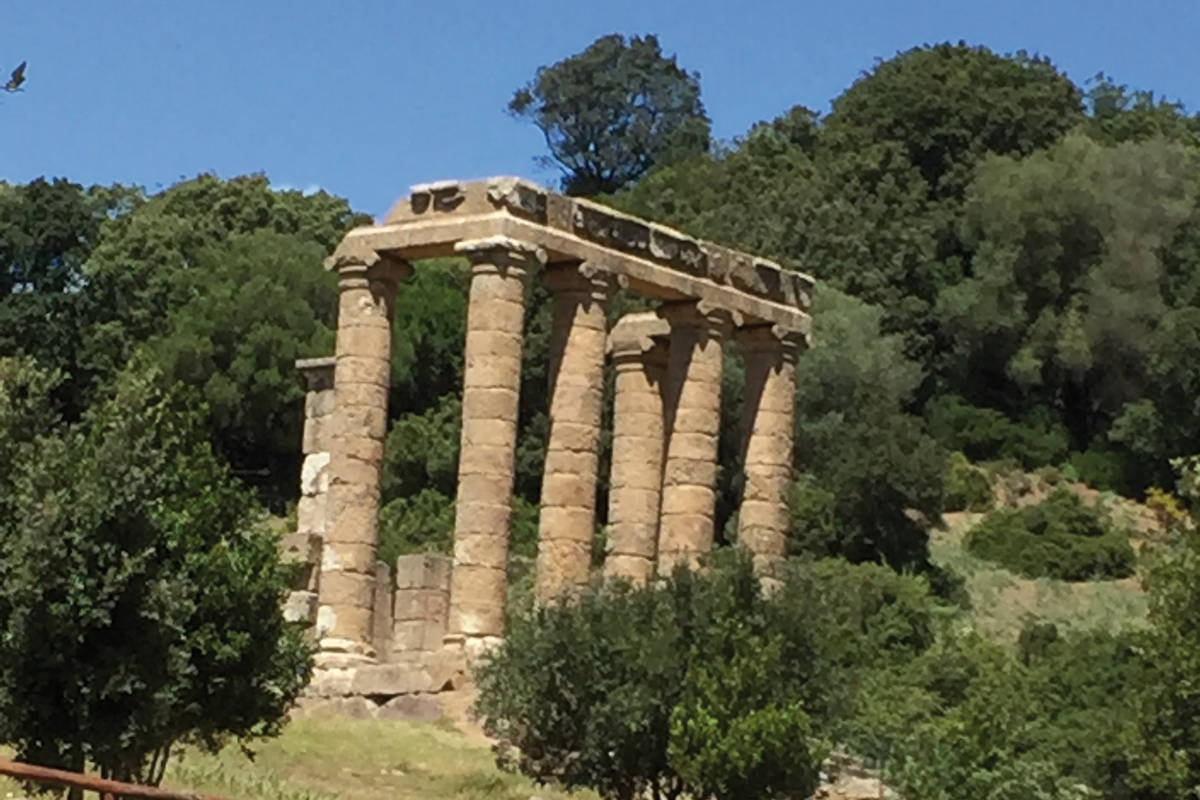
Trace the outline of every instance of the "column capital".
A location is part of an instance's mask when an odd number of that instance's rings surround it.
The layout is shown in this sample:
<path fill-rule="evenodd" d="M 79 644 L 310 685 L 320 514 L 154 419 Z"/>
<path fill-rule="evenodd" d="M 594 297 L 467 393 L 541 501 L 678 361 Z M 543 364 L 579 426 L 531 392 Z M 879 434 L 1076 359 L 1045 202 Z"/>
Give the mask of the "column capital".
<path fill-rule="evenodd" d="M 545 250 L 535 244 L 500 235 L 480 239 L 459 241 L 454 247 L 455 252 L 466 257 L 474 267 L 484 267 L 504 271 L 519 270 L 525 273 L 532 272 L 545 263 L 547 258 Z"/>
<path fill-rule="evenodd" d="M 546 266 L 545 280 L 550 289 L 556 293 L 573 293 L 587 296 L 591 300 L 604 303 L 618 287 L 623 288 L 627 285 L 627 280 L 623 280 L 624 276 L 619 276 L 606 269 L 588 262 L 556 262 Z"/>
<path fill-rule="evenodd" d="M 704 328 L 710 335 L 725 338 L 735 326 L 740 326 L 744 320 L 739 312 L 733 311 L 703 300 L 690 300 L 677 302 L 665 303 L 661 306 L 658 313 L 668 321 L 672 329 L 683 328 Z"/>
<path fill-rule="evenodd" d="M 669 336 L 671 331 L 670 323 L 664 318 L 653 312 L 634 312 L 622 316 L 613 327 L 608 337 L 607 350 L 615 359 L 630 356 L 641 356 L 651 350 L 657 344 L 656 339 Z"/>
<path fill-rule="evenodd" d="M 778 352 L 786 359 L 794 360 L 807 346 L 807 335 L 802 331 L 792 329 L 779 325 L 768 325 L 743 326 L 735 331 L 735 336 L 746 352 L 753 353 L 769 352 L 773 353 Z"/>
<path fill-rule="evenodd" d="M 359 241 L 349 237 L 342 240 L 332 255 L 325 259 L 324 264 L 327 270 L 336 271 L 341 278 L 360 279 L 396 283 L 410 276 L 413 270 L 412 266 L 405 260 L 366 246 Z"/>

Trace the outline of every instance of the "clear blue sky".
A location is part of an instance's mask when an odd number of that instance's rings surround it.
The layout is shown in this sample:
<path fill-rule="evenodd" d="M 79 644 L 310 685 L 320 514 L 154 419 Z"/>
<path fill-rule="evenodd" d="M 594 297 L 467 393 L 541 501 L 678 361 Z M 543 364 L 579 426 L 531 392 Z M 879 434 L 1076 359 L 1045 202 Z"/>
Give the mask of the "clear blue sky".
<path fill-rule="evenodd" d="M 502 111 L 513 90 L 543 65 L 576 53 L 603 33 L 655 33 L 685 68 L 700 71 L 703 96 L 718 137 L 729 138 L 799 102 L 821 110 L 875 60 L 922 43 L 962 39 L 1006 53 L 1022 49 L 1046 55 L 1078 83 L 1103 70 L 1120 81 L 1200 108 L 1200 0 L 1008 0 L 871 0 L 779 1 L 527 0 L 496 2 L 453 0 L 11 0 L 1 4 L 0 67 L 5 74 L 23 58 L 29 61 L 27 90 L 0 100 L 0 180 L 25 181 L 41 175 L 64 176 L 83 183 L 133 182 L 154 190 L 207 170 L 226 176 L 264 171 L 277 186 L 320 187 L 350 198 L 357 209 L 379 215 L 413 183 L 440 178 L 519 174 L 550 183 L 555 175 L 536 170 L 531 158 L 544 150 L 536 128 L 512 120 Z"/>

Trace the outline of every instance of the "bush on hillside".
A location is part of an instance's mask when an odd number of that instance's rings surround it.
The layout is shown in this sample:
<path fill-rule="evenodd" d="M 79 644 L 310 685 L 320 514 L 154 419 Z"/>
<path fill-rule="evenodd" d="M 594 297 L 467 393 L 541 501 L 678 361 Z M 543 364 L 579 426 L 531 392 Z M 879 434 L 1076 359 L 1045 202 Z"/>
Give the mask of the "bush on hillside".
<path fill-rule="evenodd" d="M 951 453 L 947 470 L 943 508 L 947 511 L 965 511 L 980 512 L 988 510 L 993 505 L 993 488 L 991 479 L 986 470 L 972 465 L 962 452 Z"/>
<path fill-rule="evenodd" d="M 970 552 L 1028 577 L 1048 577 L 1071 581 L 1127 577 L 1134 572 L 1136 557 L 1125 533 L 1108 523 L 1100 511 L 1083 503 L 1075 493 L 1065 487 L 1059 487 L 1043 502 L 1017 510 L 997 510 L 990 513 L 967 537 L 967 547 Z"/>
<path fill-rule="evenodd" d="M 1066 455 L 1068 448 L 1068 435 L 1062 425 L 1051 420 L 1047 414 L 1030 413 L 1026 419 L 1015 421 L 998 410 L 973 405 L 957 395 L 935 398 L 929 405 L 927 415 L 930 432 L 945 446 L 962 452 L 972 461 L 1012 459 L 1028 470 L 1044 464 L 1057 462 Z"/>
<path fill-rule="evenodd" d="M 590 787 L 606 799 L 649 796 L 746 797 L 805 796 L 815 788 L 819 757 L 809 749 L 810 721 L 799 700 L 802 684 L 811 672 L 812 650 L 808 641 L 793 643 L 768 628 L 767 605 L 747 558 L 719 564 L 709 575 L 701 576 L 681 568 L 661 584 L 637 589 L 622 581 L 587 590 L 577 602 L 544 607 L 514 625 L 505 641 L 482 663 L 476 676 L 480 690 L 477 708 L 488 734 L 502 741 L 497 751 L 501 765 L 520 770 L 539 782 L 560 784 L 568 789 Z"/>
<path fill-rule="evenodd" d="M 884 665 L 904 663 L 933 642 L 933 605 L 923 580 L 899 575 L 884 566 L 830 560 L 789 565 L 781 590 L 764 598 L 747 558 L 737 550 L 717 551 L 712 569 L 703 576 L 681 569 L 665 580 L 640 588 L 620 581 L 592 587 L 575 603 L 538 609 L 528 617 L 514 620 L 507 639 L 480 666 L 478 711 L 489 734 L 501 740 L 500 762 L 539 781 L 571 788 L 590 787 L 606 798 L 665 797 L 804 797 L 814 788 L 820 748 L 813 743 L 831 737 L 837 722 L 851 712 L 860 674 Z"/>

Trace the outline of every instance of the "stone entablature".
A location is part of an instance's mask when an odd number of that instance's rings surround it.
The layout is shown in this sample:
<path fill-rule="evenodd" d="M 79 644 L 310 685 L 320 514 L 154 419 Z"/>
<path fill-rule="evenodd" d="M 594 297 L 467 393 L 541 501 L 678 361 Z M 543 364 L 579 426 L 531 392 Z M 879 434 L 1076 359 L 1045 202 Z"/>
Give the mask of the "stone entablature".
<path fill-rule="evenodd" d="M 730 311 L 735 325 L 778 324 L 807 334 L 813 282 L 809 275 L 786 269 L 775 262 L 692 237 L 667 227 L 630 216 L 591 201 L 563 196 L 518 178 L 500 177 L 477 181 L 448 181 L 414 186 L 410 194 L 394 206 L 381 225 L 359 228 L 347 235 L 338 253 L 361 252 L 391 253 L 408 260 L 453 255 L 456 242 L 502 236 L 536 245 L 546 251 L 546 263 L 584 262 L 614 274 L 625 287 L 645 296 L 668 300 L 707 300 Z"/>
<path fill-rule="evenodd" d="M 381 223 L 349 232 L 326 265 L 340 274 L 336 357 L 297 363 L 308 378 L 300 528 L 284 545 L 291 558 L 309 566 L 289 605 L 289 616 L 312 622 L 320 670 L 309 695 L 332 707 L 374 714 L 426 706 L 426 696 L 462 682 L 468 662 L 503 637 L 512 492 L 525 317 L 531 282 L 540 281 L 552 292 L 554 313 L 546 401 L 550 418 L 542 488 L 536 599 L 543 604 L 566 600 L 590 579 L 605 374 L 611 363 L 615 392 L 605 575 L 644 582 L 681 564 L 702 568 L 713 545 L 725 344 L 739 345 L 746 362 L 742 428 L 745 488 L 737 532 L 768 588 L 784 555 L 794 418 L 796 356 L 807 342 L 812 279 L 775 264 L 510 177 L 474 182 L 445 182 L 415 187 Z M 377 563 L 380 471 L 386 434 L 394 299 L 418 259 L 454 255 L 470 261 L 460 450 L 453 557 L 406 557 L 393 566 Z M 658 309 L 625 315 L 609 329 L 607 310 L 617 288 L 654 298 Z"/>

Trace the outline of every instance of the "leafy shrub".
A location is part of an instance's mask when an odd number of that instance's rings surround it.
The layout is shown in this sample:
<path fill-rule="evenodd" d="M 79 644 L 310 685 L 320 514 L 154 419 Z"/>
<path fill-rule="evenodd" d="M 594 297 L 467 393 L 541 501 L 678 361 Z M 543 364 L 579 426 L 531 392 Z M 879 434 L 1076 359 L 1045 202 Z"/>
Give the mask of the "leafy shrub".
<path fill-rule="evenodd" d="M 1099 511 L 1084 504 L 1075 493 L 1065 487 L 1059 487 L 1043 502 L 1017 510 L 998 510 L 991 512 L 967 537 L 967 547 L 975 555 L 998 563 L 1016 572 L 1031 577 L 1050 577 L 1073 581 L 1127 577 L 1134 572 L 1135 555 L 1126 535 L 1108 523 Z"/>
<path fill-rule="evenodd" d="M 28 404 L 20 395 L 49 385 L 20 369 L 16 394 L 0 385 L 0 455 L 0 499 L 0 675 L 0 742 L 12 746 L 21 760 L 78 770 L 93 762 L 105 776 L 158 783 L 172 745 L 184 739 L 215 750 L 232 736 L 244 739 L 279 733 L 286 712 L 309 677 L 310 654 L 300 626 L 284 621 L 281 604 L 290 576 L 279 558 L 277 537 L 263 525 L 252 495 L 234 481 L 205 438 L 204 419 L 181 387 L 161 391 L 155 374 L 132 370 L 119 378 L 114 395 L 96 403 L 79 424 L 24 427 L 44 398 Z M 0 360 L 0 378 L 10 369 Z"/>
<path fill-rule="evenodd" d="M 969 511 L 978 512 L 985 511 L 991 507 L 993 502 L 993 489 L 991 479 L 987 471 L 971 464 L 963 453 L 955 452 L 950 455 L 946 477 L 944 509 L 948 511 Z"/>
<path fill-rule="evenodd" d="M 1015 459 L 1026 469 L 1034 469 L 1043 464 L 1056 462 L 1066 455 L 1068 448 L 1068 435 L 1062 425 L 1056 422 L 1042 409 L 1032 412 L 1025 420 L 1015 421 L 998 410 L 974 406 L 959 396 L 954 395 L 939 398 L 930 403 L 927 415 L 930 432 L 947 447 L 963 452 L 971 460 Z"/>
<path fill-rule="evenodd" d="M 1185 524 L 1189 518 L 1187 512 L 1183 505 L 1175 495 L 1158 487 L 1150 487 L 1146 494 L 1145 505 L 1153 512 L 1160 523 L 1166 528 L 1176 527 Z"/>
<path fill-rule="evenodd" d="M 1038 470 L 1037 475 L 1043 482 L 1049 486 L 1056 486 L 1062 481 L 1063 477 L 1061 471 L 1057 468 L 1053 466 L 1045 466 Z"/>
<path fill-rule="evenodd" d="M 1080 481 L 1094 488 L 1122 492 L 1127 491 L 1130 485 L 1123 456 L 1112 450 L 1093 447 L 1083 452 L 1074 452 L 1070 454 L 1068 462 Z"/>
<path fill-rule="evenodd" d="M 398 498 L 388 503 L 380 510 L 379 523 L 379 559 L 392 566 L 399 555 L 429 552 L 449 553 L 451 549 L 455 512 L 453 499 L 432 488 L 426 488 L 411 496 Z"/>
<path fill-rule="evenodd" d="M 501 740 L 498 752 L 501 765 L 519 769 L 537 781 L 559 783 L 568 789 L 590 787 L 606 798 L 632 798 L 645 796 L 746 797 L 804 796 L 815 788 L 819 756 L 810 746 L 810 723 L 801 703 L 803 683 L 813 673 L 811 636 L 800 627 L 801 639 L 791 640 L 772 628 L 769 607 L 746 557 L 721 555 L 711 573 L 701 576 L 681 568 L 665 581 L 639 589 L 620 581 L 587 590 L 577 602 L 544 607 L 514 625 L 505 641 L 476 670 L 480 696 L 476 706 L 488 734 Z"/>

